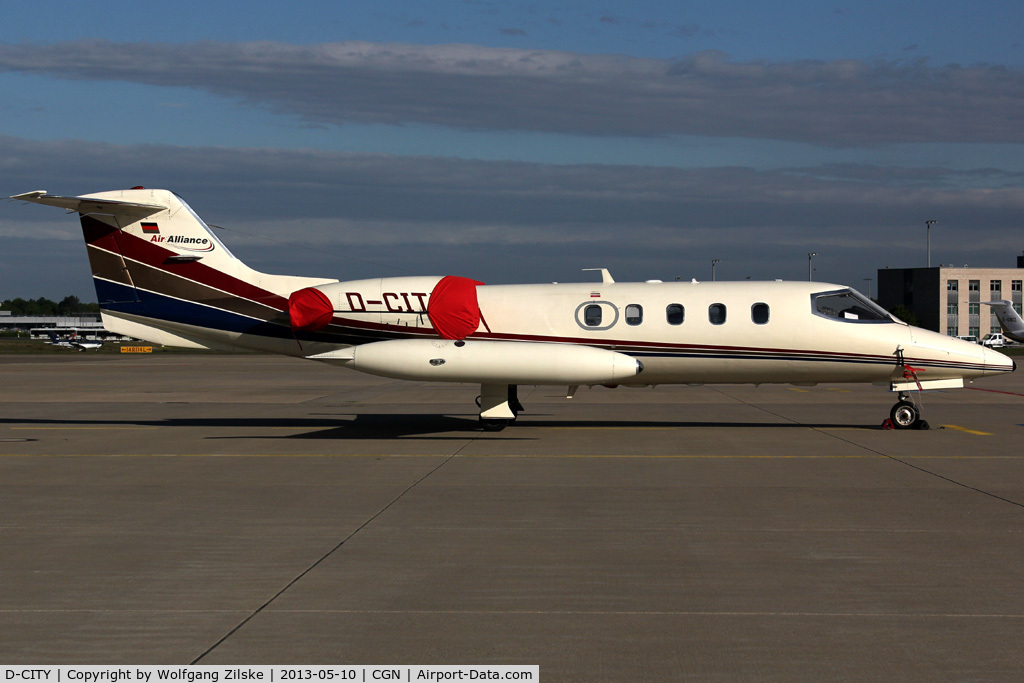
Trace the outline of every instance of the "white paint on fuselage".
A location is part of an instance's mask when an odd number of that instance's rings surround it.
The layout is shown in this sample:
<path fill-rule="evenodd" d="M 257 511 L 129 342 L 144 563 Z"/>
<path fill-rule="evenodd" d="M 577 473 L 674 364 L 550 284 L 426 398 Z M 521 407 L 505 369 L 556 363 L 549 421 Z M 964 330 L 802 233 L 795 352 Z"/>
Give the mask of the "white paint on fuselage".
<path fill-rule="evenodd" d="M 966 380 L 1013 369 L 1012 361 L 981 346 L 910 326 L 890 318 L 882 322 L 837 319 L 815 314 L 813 295 L 850 289 L 841 285 L 816 282 L 747 281 L 739 282 L 711 282 L 579 283 L 478 286 L 476 292 L 483 320 L 472 338 L 592 345 L 635 355 L 645 367 L 634 383 L 761 383 L 870 382 L 885 384 L 903 376 L 896 351 L 900 349 L 907 364 L 922 369 L 918 378 L 924 382 L 962 378 Z M 336 307 L 335 323 L 383 325 L 391 336 L 432 334 L 430 319 L 423 312 L 438 276 L 343 281 L 320 286 Z M 594 327 L 584 324 L 584 310 L 589 304 L 602 307 L 602 322 Z M 674 304 L 684 306 L 684 322 L 675 326 L 667 320 L 667 306 Z M 722 324 L 711 324 L 708 309 L 716 303 L 725 307 L 726 319 Z M 759 325 L 753 318 L 753 306 L 761 304 L 768 306 L 768 321 Z M 643 316 L 639 324 L 630 324 L 625 313 L 630 305 L 640 306 Z"/>
<path fill-rule="evenodd" d="M 633 355 L 642 361 L 645 370 L 631 382 L 638 384 L 687 383 L 782 383 L 867 382 L 886 384 L 903 376 L 896 354 L 900 348 L 908 365 L 922 369 L 918 378 L 924 382 L 962 378 L 966 380 L 1013 370 L 1012 360 L 985 347 L 897 322 L 871 322 L 828 318 L 813 313 L 813 294 L 849 289 L 841 285 L 814 282 L 746 281 L 742 282 L 580 283 L 479 286 L 476 290 L 483 320 L 472 339 L 516 340 L 597 346 Z M 423 305 L 439 276 L 387 278 L 319 284 L 336 306 L 335 325 L 353 322 L 384 327 L 390 337 L 434 335 Z M 159 327 L 196 341 L 208 339 L 215 348 L 230 346 L 307 357 L 336 350 L 342 345 L 262 337 L 160 321 Z M 583 307 L 592 304 L 602 305 L 604 319 L 595 329 L 581 324 Z M 671 303 L 684 306 L 684 322 L 674 326 L 667 321 L 666 309 Z M 726 306 L 726 322 L 716 325 L 709 322 L 709 308 L 713 303 Z M 752 320 L 752 306 L 763 303 L 769 307 L 768 322 L 759 325 Z M 628 325 L 625 313 L 630 304 L 642 307 L 642 322 Z"/>
<path fill-rule="evenodd" d="M 848 289 L 840 285 L 811 282 L 616 283 L 479 286 L 480 307 L 491 333 L 500 338 L 546 339 L 603 346 L 641 357 L 645 370 L 637 380 L 647 383 L 887 382 L 898 373 L 897 349 L 902 349 L 908 364 L 928 367 L 920 375 L 924 381 L 961 377 L 966 379 L 1012 370 L 1012 361 L 977 345 L 896 322 L 872 322 L 829 318 L 814 314 L 812 294 Z M 577 309 L 594 300 L 618 310 L 617 321 L 605 329 L 589 329 L 577 323 Z M 671 326 L 666 319 L 666 306 L 679 303 L 686 309 L 683 324 Z M 633 303 L 642 307 L 644 320 L 636 325 L 626 324 L 625 309 Z M 709 321 L 709 306 L 722 303 L 726 309 L 726 322 L 716 325 Z M 752 306 L 762 303 L 769 307 L 769 322 L 757 325 L 752 319 Z"/>

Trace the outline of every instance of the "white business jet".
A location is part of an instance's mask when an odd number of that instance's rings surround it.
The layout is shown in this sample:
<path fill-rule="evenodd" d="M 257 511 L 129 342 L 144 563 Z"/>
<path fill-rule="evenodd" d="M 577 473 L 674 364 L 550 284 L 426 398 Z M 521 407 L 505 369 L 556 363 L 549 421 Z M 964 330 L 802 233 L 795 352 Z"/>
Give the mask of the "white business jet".
<path fill-rule="evenodd" d="M 570 397 L 579 386 L 738 383 L 874 383 L 900 394 L 883 427 L 928 428 L 908 392 L 961 387 L 977 378 L 1011 372 L 1015 362 L 996 351 L 903 323 L 848 286 L 807 282 L 673 282 L 617 283 L 605 269 L 600 283 L 510 285 L 492 286 L 457 276 L 378 278 L 354 281 L 274 275 L 254 271 L 236 258 L 182 199 L 170 191 L 136 188 L 75 197 L 34 191 L 13 198 L 79 212 L 105 329 L 162 345 L 217 349 L 247 349 L 302 357 L 388 378 L 480 384 L 479 417 L 484 430 L 502 430 L 522 409 L 516 394 L 517 385 L 564 385 Z"/>

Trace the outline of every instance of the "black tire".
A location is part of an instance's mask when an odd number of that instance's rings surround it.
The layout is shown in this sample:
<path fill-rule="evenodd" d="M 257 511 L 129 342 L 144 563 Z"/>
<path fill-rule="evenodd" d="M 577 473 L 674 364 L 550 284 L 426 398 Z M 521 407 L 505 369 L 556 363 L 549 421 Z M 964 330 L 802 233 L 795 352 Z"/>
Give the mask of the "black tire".
<path fill-rule="evenodd" d="M 508 419 L 488 419 L 480 418 L 481 425 L 484 431 L 491 432 L 498 432 L 503 430 L 508 425 L 509 421 Z"/>
<path fill-rule="evenodd" d="M 900 401 L 891 408 L 890 417 L 896 429 L 907 429 L 916 428 L 920 419 L 920 415 L 919 411 L 915 405 L 907 401 Z"/>

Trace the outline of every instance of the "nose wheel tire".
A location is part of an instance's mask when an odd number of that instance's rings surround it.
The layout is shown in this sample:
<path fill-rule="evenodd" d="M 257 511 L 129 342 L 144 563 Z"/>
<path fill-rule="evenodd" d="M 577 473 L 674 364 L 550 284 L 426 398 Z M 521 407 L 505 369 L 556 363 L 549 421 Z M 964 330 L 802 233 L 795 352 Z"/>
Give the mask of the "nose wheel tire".
<path fill-rule="evenodd" d="M 890 418 L 897 429 L 907 429 L 913 427 L 919 418 L 919 411 L 915 405 L 907 401 L 900 401 L 892 407 L 890 414 Z"/>
<path fill-rule="evenodd" d="M 890 413 L 890 421 L 894 429 L 914 429 L 925 430 L 929 429 L 929 424 L 920 418 L 920 412 L 916 405 L 908 401 L 902 400 L 894 405 Z"/>

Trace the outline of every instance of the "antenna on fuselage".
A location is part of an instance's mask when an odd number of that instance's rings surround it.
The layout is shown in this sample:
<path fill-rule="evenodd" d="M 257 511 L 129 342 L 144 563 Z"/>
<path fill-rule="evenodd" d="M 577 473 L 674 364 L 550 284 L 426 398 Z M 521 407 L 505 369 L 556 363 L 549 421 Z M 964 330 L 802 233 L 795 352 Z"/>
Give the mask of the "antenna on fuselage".
<path fill-rule="evenodd" d="M 614 283 L 615 281 L 607 268 L 584 268 L 583 271 L 599 271 L 602 276 L 602 283 Z"/>

